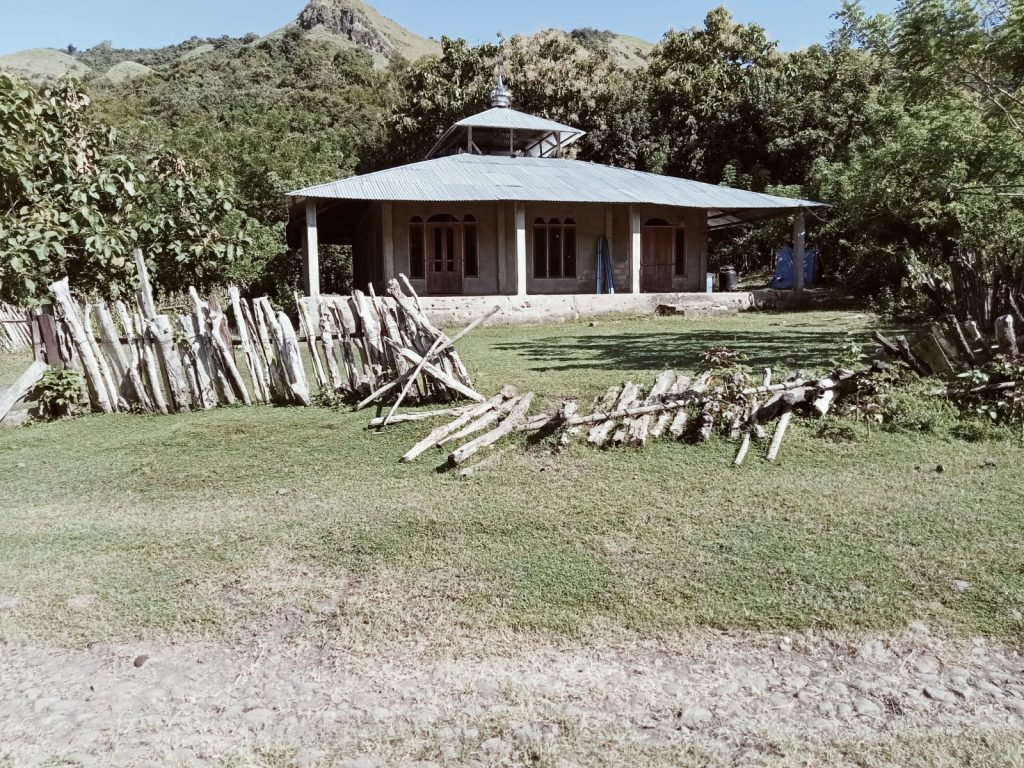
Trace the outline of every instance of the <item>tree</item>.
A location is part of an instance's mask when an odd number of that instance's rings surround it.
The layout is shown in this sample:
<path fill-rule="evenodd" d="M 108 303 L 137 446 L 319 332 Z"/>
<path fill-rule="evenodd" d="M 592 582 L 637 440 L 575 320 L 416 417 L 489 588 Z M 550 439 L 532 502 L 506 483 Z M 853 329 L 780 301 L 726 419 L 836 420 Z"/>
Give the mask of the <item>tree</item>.
<path fill-rule="evenodd" d="M 224 282 L 247 243 L 245 217 L 234 210 L 233 200 L 223 185 L 207 182 L 187 161 L 171 156 L 151 156 L 141 168 L 119 153 L 113 130 L 92 120 L 90 99 L 72 82 L 53 90 L 38 91 L 28 84 L 0 73 L 0 243 L 4 244 L 0 264 L 0 300 L 20 302 L 41 298 L 49 282 L 68 275 L 78 289 L 106 296 L 120 296 L 132 289 L 134 270 L 130 251 L 140 246 L 154 263 L 157 286 L 173 292 L 192 284 L 204 288 Z"/>
<path fill-rule="evenodd" d="M 998 274 L 1020 268 L 1024 218 L 1019 192 L 1024 192 L 1024 138 L 1020 131 L 1021 60 L 1020 15 L 1013 5 L 993 0 L 904 0 L 892 16 L 867 17 L 857 3 L 847 3 L 841 14 L 843 36 L 860 44 L 885 68 L 884 84 L 874 90 L 865 112 L 868 122 L 864 137 L 854 142 L 848 162 L 821 163 L 814 173 L 820 194 L 837 205 L 828 230 L 848 269 L 866 292 L 887 287 L 915 291 L 923 270 L 949 277 L 955 269 L 972 269 L 993 288 Z"/>

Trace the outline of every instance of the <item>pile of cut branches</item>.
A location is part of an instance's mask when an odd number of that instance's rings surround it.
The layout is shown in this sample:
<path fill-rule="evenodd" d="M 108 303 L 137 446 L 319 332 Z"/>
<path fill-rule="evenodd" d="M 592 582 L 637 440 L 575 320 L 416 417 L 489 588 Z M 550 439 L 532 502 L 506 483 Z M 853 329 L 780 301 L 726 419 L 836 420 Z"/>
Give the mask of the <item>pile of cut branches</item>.
<path fill-rule="evenodd" d="M 942 323 L 933 323 L 928 332 L 914 346 L 902 335 L 894 342 L 876 331 L 874 337 L 884 357 L 901 363 L 921 377 L 943 379 L 944 387 L 935 391 L 935 395 L 945 397 L 963 407 L 987 415 L 994 421 L 1020 421 L 1024 416 L 1024 337 L 1018 335 L 1018 330 L 1024 329 L 1024 322 L 1018 322 L 1014 312 L 996 318 L 991 337 L 982 332 L 977 323 L 970 321 L 962 323 L 951 312 Z"/>
<path fill-rule="evenodd" d="M 530 416 L 535 394 L 519 395 L 515 388 L 507 385 L 497 396 L 475 406 L 373 419 L 370 428 L 382 428 L 385 424 L 449 417 L 455 420 L 435 429 L 402 457 L 403 462 L 413 461 L 432 449 L 444 448 L 449 466 L 460 466 L 514 434 L 531 433 L 554 437 L 560 450 L 578 438 L 598 448 L 626 447 L 639 449 L 652 440 L 667 439 L 699 443 L 707 442 L 715 431 L 740 443 L 735 463 L 742 465 L 754 440 L 765 440 L 770 425 L 777 424 L 766 455 L 769 462 L 777 459 L 784 436 L 794 413 L 821 418 L 843 399 L 863 389 L 866 380 L 890 367 L 880 360 L 860 372 L 839 368 L 824 376 L 808 379 L 797 373 L 773 385 L 771 370 L 765 370 L 759 384 L 753 384 L 733 351 L 721 348 L 707 352 L 704 361 L 712 366 L 693 378 L 672 370 L 662 371 L 648 389 L 631 381 L 611 388 L 584 413 L 576 400 L 561 401 L 552 411 Z"/>

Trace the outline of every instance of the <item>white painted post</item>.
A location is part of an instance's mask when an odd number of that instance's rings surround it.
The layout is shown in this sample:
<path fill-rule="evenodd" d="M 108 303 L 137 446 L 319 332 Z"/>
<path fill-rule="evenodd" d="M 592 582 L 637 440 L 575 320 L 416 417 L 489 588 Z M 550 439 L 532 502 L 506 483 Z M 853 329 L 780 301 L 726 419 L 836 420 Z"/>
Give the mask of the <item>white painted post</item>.
<path fill-rule="evenodd" d="M 527 296 L 527 241 L 525 207 L 523 203 L 516 203 L 515 210 L 516 244 L 516 295 L 521 296 Z"/>
<path fill-rule="evenodd" d="M 641 222 L 640 213 L 631 206 L 629 211 L 630 215 L 631 229 L 629 257 L 630 261 L 631 289 L 631 294 L 640 294 L 641 292 Z"/>
<path fill-rule="evenodd" d="M 499 295 L 510 293 L 508 272 L 506 230 L 507 207 L 505 203 L 500 202 L 495 205 L 496 210 L 497 254 L 497 273 L 496 290 Z"/>
<path fill-rule="evenodd" d="M 306 226 L 303 237 L 303 285 L 306 296 L 318 296 L 320 292 L 319 257 L 317 218 L 317 206 L 315 201 L 306 200 Z"/>
<path fill-rule="evenodd" d="M 393 214 L 393 202 L 382 202 L 382 231 L 383 280 L 385 285 L 396 276 L 395 271 L 395 260 Z"/>
<path fill-rule="evenodd" d="M 794 218 L 793 233 L 793 290 L 797 292 L 802 291 L 804 287 L 804 270 L 806 239 L 806 221 L 804 212 L 800 211 Z"/>

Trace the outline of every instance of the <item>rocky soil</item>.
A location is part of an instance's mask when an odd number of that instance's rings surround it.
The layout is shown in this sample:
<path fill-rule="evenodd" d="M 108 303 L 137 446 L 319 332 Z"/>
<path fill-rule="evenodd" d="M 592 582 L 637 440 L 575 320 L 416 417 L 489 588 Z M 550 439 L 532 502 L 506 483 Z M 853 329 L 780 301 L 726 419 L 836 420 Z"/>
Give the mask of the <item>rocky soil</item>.
<path fill-rule="evenodd" d="M 296 566 L 283 555 L 229 583 L 205 584 L 197 588 L 223 605 L 228 633 L 207 639 L 137 633 L 138 640 L 126 643 L 122 629 L 110 628 L 111 643 L 74 641 L 80 631 L 103 637 L 103 605 L 98 595 L 77 595 L 67 601 L 66 624 L 76 633 L 30 627 L 37 607 L 29 596 L 0 595 L 0 662 L 0 766 L 237 766 L 381 768 L 395 766 L 529 766 L 568 768 L 599 766 L 945 766 L 1024 765 L 1024 657 L 1017 648 L 984 639 L 951 639 L 917 623 L 900 633 L 870 636 L 809 632 L 790 635 L 704 631 L 650 638 L 609 627 L 592 627 L 583 638 L 564 638 L 465 624 L 451 608 L 451 580 L 432 585 Z"/>
<path fill-rule="evenodd" d="M 18 766 L 51 764 L 92 765 L 291 765 L 295 766 L 582 765 L 844 764 L 843 744 L 882 744 L 903 734 L 937 736 L 978 732 L 1020 742 L 1024 736 L 1024 660 L 1018 652 L 980 640 L 958 643 L 935 637 L 921 625 L 899 636 L 851 639 L 827 635 L 698 634 L 656 641 L 622 637 L 617 642 L 556 641 L 512 633 L 470 632 L 384 638 L 375 644 L 372 632 L 352 631 L 335 647 L 312 638 L 255 637 L 243 643 L 196 643 L 93 647 L 61 651 L 24 647 L 0 647 L 0 758 Z"/>

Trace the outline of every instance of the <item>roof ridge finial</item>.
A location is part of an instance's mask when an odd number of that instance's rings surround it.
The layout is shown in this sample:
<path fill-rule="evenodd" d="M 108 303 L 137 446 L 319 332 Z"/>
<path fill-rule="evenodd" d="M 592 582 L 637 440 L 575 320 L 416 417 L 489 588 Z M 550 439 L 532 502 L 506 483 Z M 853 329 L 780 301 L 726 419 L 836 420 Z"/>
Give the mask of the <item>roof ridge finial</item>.
<path fill-rule="evenodd" d="M 511 106 L 512 96 L 510 91 L 505 87 L 503 79 L 504 61 L 504 37 L 499 32 L 498 36 L 499 42 L 499 50 L 496 81 L 496 87 L 491 93 L 491 104 L 493 108 L 508 108 Z"/>

